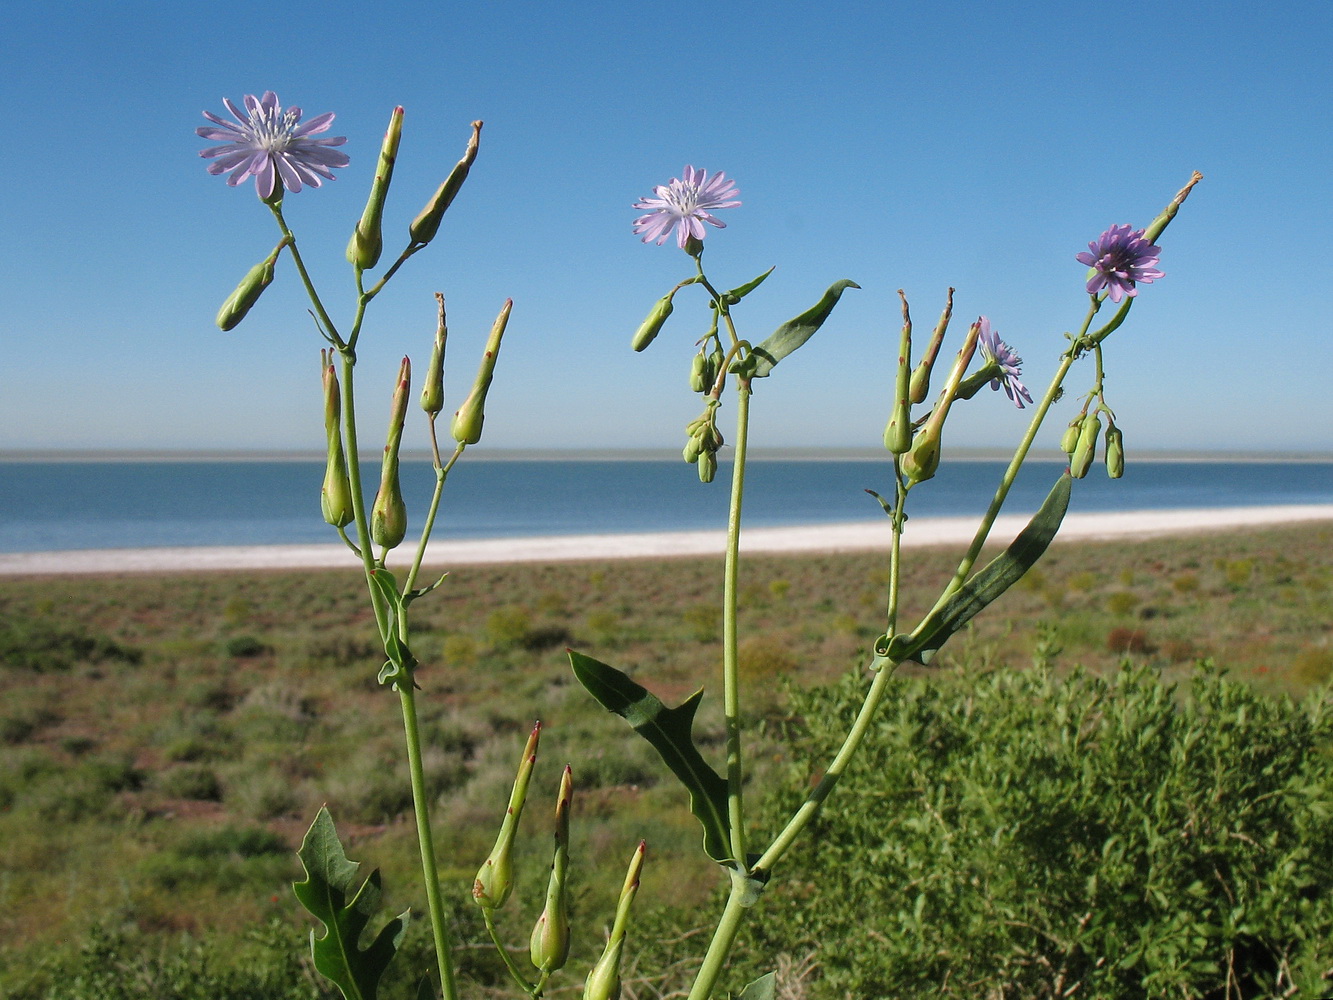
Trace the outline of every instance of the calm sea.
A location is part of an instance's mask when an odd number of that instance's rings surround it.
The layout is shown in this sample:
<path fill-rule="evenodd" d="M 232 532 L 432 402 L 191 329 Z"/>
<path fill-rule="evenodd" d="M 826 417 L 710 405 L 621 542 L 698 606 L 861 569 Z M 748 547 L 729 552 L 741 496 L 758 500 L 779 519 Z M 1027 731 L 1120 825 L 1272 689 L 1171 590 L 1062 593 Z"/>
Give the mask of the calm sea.
<path fill-rule="evenodd" d="M 0 552 L 129 547 L 317 543 L 337 540 L 320 516 L 321 462 L 278 461 L 0 462 Z M 451 473 L 437 526 L 440 537 L 462 538 L 659 531 L 724 527 L 727 504 L 726 465 L 711 486 L 700 485 L 692 468 L 674 461 L 490 460 L 464 460 Z M 1153 462 L 1132 463 L 1121 481 L 1108 481 L 1099 466 L 1076 486 L 1071 510 L 1088 511 L 1333 503 L 1333 462 Z M 865 488 L 891 493 L 885 465 L 875 461 L 753 461 L 747 474 L 746 523 L 755 526 L 795 525 L 872 519 L 883 515 Z M 936 479 L 914 491 L 912 511 L 916 516 L 978 515 L 986 508 L 1004 466 L 1001 462 L 965 461 L 944 464 Z M 1062 469 L 1056 462 L 1029 463 L 1017 482 L 1006 512 L 1033 512 Z M 420 517 L 435 480 L 427 463 L 404 463 L 403 485 L 410 507 Z"/>

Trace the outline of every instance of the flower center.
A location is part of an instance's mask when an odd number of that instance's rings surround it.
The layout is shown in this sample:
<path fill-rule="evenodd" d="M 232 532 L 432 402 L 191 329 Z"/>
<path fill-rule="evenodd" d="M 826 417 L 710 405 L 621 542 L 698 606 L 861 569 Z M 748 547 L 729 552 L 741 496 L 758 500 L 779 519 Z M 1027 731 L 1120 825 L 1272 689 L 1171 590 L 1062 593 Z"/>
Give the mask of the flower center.
<path fill-rule="evenodd" d="M 249 123 L 254 145 L 270 153 L 283 152 L 291 142 L 293 131 L 297 123 L 297 116 L 291 111 L 269 110 L 262 107 L 250 114 Z"/>

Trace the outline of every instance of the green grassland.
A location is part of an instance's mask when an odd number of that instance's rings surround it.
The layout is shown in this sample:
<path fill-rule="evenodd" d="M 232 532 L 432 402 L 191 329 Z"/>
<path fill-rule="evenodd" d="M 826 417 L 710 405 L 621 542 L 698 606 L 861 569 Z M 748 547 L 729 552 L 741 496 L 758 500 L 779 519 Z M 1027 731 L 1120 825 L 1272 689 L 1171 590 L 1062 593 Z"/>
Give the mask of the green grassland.
<path fill-rule="evenodd" d="M 0 579 L 0 998 L 178 996 L 247 997 L 326 996 L 299 954 L 308 926 L 289 891 L 300 870 L 293 852 L 319 805 L 328 803 L 352 858 L 384 870 L 387 913 L 422 909 L 397 699 L 375 683 L 380 664 L 361 574 L 340 571 Z M 701 686 L 709 690 L 698 726 L 705 745 L 720 759 L 721 722 L 717 698 L 720 568 L 714 560 L 677 559 L 461 568 L 414 608 L 427 778 L 435 802 L 446 891 L 453 897 L 470 996 L 502 981 L 467 896 L 472 877 L 495 837 L 522 742 L 535 719 L 544 722 L 542 753 L 522 828 L 519 889 L 504 916 L 503 933 L 522 946 L 544 894 L 554 796 L 561 765 L 572 763 L 576 785 L 573 854 L 575 949 L 571 967 L 583 969 L 596 955 L 630 851 L 644 837 L 650 851 L 639 907 L 673 916 L 710 911 L 719 877 L 698 850 L 699 830 L 652 751 L 573 683 L 564 650 L 572 646 L 629 672 L 671 705 Z M 903 671 L 903 683 L 961 668 L 981 674 L 1040 665 L 1109 673 L 1127 658 L 1181 680 L 1204 658 L 1268 696 L 1303 695 L 1333 677 L 1333 524 L 1130 542 L 1056 544 L 1038 566 L 943 650 L 932 670 Z M 868 646 L 882 630 L 888 565 L 881 554 L 755 556 L 743 562 L 740 663 L 753 728 L 749 748 L 756 801 L 792 793 L 812 771 L 787 759 L 794 700 L 863 672 Z M 910 551 L 902 601 L 908 618 L 925 610 L 953 570 L 953 552 Z M 91 971 L 101 962 L 122 971 L 101 985 Z M 409 954 L 425 948 L 420 922 L 409 932 Z M 406 979 L 385 988 L 390 996 L 407 995 Z M 577 993 L 577 975 L 552 995 Z"/>

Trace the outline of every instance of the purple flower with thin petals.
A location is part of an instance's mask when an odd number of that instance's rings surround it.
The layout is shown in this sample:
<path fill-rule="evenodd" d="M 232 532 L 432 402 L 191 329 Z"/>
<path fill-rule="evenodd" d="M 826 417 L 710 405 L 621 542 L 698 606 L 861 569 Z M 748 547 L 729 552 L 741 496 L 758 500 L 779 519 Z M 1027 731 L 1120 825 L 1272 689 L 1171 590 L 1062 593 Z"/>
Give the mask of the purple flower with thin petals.
<path fill-rule="evenodd" d="M 685 165 L 683 179 L 673 178 L 668 185 L 659 185 L 654 188 L 655 197 L 645 197 L 634 203 L 633 208 L 651 210 L 633 222 L 635 235 L 643 234 L 642 241 L 646 243 L 653 239 L 660 247 L 665 241 L 675 226 L 678 245 L 684 249 L 690 236 L 701 241 L 705 235 L 704 222 L 721 229 L 726 225 L 709 213 L 714 210 L 739 206 L 741 202 L 736 199 L 739 194 L 734 182 L 719 172 L 710 177 L 706 171 Z"/>
<path fill-rule="evenodd" d="M 1130 224 L 1114 225 L 1089 245 L 1089 251 L 1076 254 L 1077 261 L 1094 269 L 1095 273 L 1088 279 L 1086 287 L 1089 295 L 1096 295 L 1106 288 L 1112 301 L 1118 304 L 1126 294 L 1132 297 L 1137 294 L 1136 282 L 1151 283 L 1154 279 L 1164 277 L 1164 272 L 1156 268 L 1161 250 L 1145 238 L 1143 229 L 1132 230 Z"/>
<path fill-rule="evenodd" d="M 1024 406 L 1024 401 L 1032 404 L 1032 397 L 1018 377 L 1021 373 L 1022 359 L 991 328 L 988 318 L 983 316 L 979 318 L 980 329 L 978 337 L 978 344 L 984 363 L 997 365 L 1001 370 L 1000 374 L 989 382 L 992 390 L 999 390 L 1002 386 L 1010 399 L 1021 410 Z"/>
<path fill-rule="evenodd" d="M 237 123 L 232 123 L 205 110 L 202 115 L 217 126 L 200 127 L 195 130 L 200 137 L 226 143 L 200 151 L 200 157 L 217 159 L 207 167 L 209 174 L 218 175 L 231 170 L 227 183 L 233 187 L 252 175 L 255 179 L 256 190 L 261 199 L 269 199 L 280 187 L 294 193 L 300 191 L 303 184 L 318 188 L 324 179 L 334 179 L 332 169 L 346 166 L 350 160 L 345 153 L 331 148 L 347 142 L 345 137 L 311 138 L 330 127 L 335 114 L 327 112 L 299 125 L 303 109 L 294 106 L 283 111 L 274 92 L 266 91 L 260 99 L 251 94 L 244 97 L 244 113 L 225 97 L 223 102 Z"/>

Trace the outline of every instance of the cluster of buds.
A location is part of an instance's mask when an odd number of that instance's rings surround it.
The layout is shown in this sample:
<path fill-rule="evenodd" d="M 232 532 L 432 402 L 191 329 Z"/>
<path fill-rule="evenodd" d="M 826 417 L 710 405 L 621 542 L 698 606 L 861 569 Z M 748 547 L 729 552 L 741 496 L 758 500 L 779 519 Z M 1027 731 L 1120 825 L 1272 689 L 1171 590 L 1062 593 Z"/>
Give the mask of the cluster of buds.
<path fill-rule="evenodd" d="M 565 966 L 570 952 L 569 900 L 567 886 L 570 837 L 569 825 L 573 789 L 571 768 L 567 765 L 562 772 L 555 812 L 554 850 L 544 907 L 532 929 L 529 942 L 529 958 L 541 977 L 534 995 L 539 995 L 548 977 Z M 526 743 L 496 844 L 476 875 L 473 888 L 473 900 L 486 911 L 488 924 L 494 911 L 505 905 L 513 890 L 513 852 L 516 833 L 536 761 L 541 725 L 536 723 Z M 636 850 L 619 899 L 612 933 L 604 952 L 587 979 L 584 996 L 588 1000 L 614 1000 L 620 994 L 620 968 L 630 906 L 638 887 L 646 846 L 641 842 Z"/>
<path fill-rule="evenodd" d="M 981 319 L 971 325 L 934 407 L 914 435 L 910 447 L 900 458 L 900 467 L 909 487 L 932 478 L 938 469 L 941 455 L 943 425 L 954 401 L 959 398 L 958 391 L 964 374 L 974 355 L 982 325 Z M 925 366 L 920 381 L 923 391 L 928 392 L 930 368 Z M 949 314 L 947 309 L 936 332 L 941 336 Z"/>
<path fill-rule="evenodd" d="M 1120 479 L 1124 472 L 1123 434 L 1109 410 L 1100 407 L 1092 412 L 1083 411 L 1072 420 L 1065 430 L 1060 443 L 1061 448 L 1069 457 L 1069 470 L 1072 478 L 1081 479 L 1087 475 L 1095 458 L 1098 441 L 1101 436 L 1102 426 L 1100 415 L 1104 411 L 1107 416 L 1104 456 L 1106 468 L 1109 478 Z"/>
<path fill-rule="evenodd" d="M 712 482 L 717 468 L 716 452 L 724 445 L 724 440 L 716 425 L 716 416 L 720 401 L 714 399 L 710 399 L 701 415 L 686 426 L 688 440 L 682 454 L 685 462 L 697 465 L 700 480 L 704 483 Z"/>
<path fill-rule="evenodd" d="M 689 382 L 691 391 L 697 393 L 704 394 L 712 391 L 724 361 L 725 357 L 715 338 L 710 336 L 692 358 Z M 712 351 L 707 351 L 707 344 L 711 341 L 714 345 Z"/>

